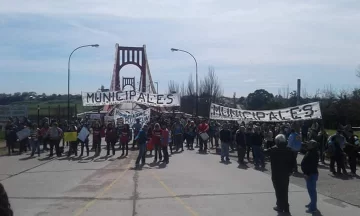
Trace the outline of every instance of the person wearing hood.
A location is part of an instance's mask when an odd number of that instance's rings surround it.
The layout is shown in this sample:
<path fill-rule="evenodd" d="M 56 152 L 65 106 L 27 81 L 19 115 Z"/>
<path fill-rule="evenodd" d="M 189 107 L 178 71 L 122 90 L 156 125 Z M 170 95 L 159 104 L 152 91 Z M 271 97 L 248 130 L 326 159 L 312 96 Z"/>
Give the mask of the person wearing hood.
<path fill-rule="evenodd" d="M 305 178 L 308 192 L 310 198 L 310 202 L 306 207 L 308 208 L 307 213 L 316 213 L 317 211 L 317 198 L 316 183 L 318 179 L 319 172 L 318 171 L 318 160 L 319 162 L 318 143 L 314 140 L 312 140 L 308 143 L 307 148 L 307 152 L 304 157 L 301 163 L 301 168 Z"/>

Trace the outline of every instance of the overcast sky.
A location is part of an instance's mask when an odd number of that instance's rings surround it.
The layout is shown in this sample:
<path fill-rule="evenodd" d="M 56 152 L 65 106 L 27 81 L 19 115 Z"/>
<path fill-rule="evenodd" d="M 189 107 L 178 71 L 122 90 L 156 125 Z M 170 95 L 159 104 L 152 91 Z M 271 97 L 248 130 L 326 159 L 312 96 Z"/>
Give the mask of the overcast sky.
<path fill-rule="evenodd" d="M 194 74 L 195 64 L 191 57 L 183 53 L 172 53 L 169 48 L 174 47 L 189 51 L 197 58 L 199 67 L 199 77 L 205 76 L 209 66 L 213 66 L 223 87 L 225 95 L 230 96 L 235 92 L 240 96 L 245 96 L 256 89 L 263 88 L 273 93 L 289 85 L 290 89 L 296 89 L 296 79 L 301 77 L 303 86 L 310 94 L 329 85 L 336 89 L 350 89 L 358 86 L 360 79 L 355 76 L 355 70 L 360 61 L 360 1 L 336 0 L 299 1 L 287 0 L 259 0 L 253 1 L 235 0 L 63 0 L 0 0 L 0 80 L 1 92 L 34 91 L 40 93 L 67 93 L 67 62 L 70 52 L 77 46 L 96 43 L 100 44 L 100 48 L 87 48 L 79 50 L 72 56 L 71 71 L 71 93 L 94 91 L 102 84 L 109 88 L 114 62 L 115 43 L 125 46 L 141 46 L 146 43 L 150 68 L 153 80 L 159 82 L 159 92 L 166 92 L 169 79 L 179 82 L 187 82 L 189 75 Z M 134 77 L 139 81 L 140 71 L 134 66 L 126 66 L 119 76 Z"/>

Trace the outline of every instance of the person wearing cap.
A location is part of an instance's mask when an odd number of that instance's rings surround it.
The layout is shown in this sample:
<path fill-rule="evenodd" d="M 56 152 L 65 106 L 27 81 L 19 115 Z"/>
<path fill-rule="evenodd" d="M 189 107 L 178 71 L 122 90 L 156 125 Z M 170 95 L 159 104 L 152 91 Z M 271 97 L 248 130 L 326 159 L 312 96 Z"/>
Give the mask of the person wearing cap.
<path fill-rule="evenodd" d="M 275 146 L 267 150 L 270 156 L 271 170 L 271 176 L 273 185 L 275 190 L 276 200 L 276 205 L 274 208 L 275 211 L 289 213 L 288 192 L 289 182 L 290 176 L 292 172 L 293 166 L 293 159 L 294 155 L 292 151 L 287 147 L 287 143 L 286 138 L 284 134 L 280 134 L 275 137 Z"/>
<path fill-rule="evenodd" d="M 318 179 L 319 172 L 318 171 L 318 160 L 319 162 L 318 143 L 314 140 L 310 140 L 310 141 L 307 146 L 307 152 L 304 157 L 301 163 L 301 168 L 305 178 L 308 192 L 310 198 L 310 202 L 306 207 L 308 208 L 307 213 L 315 213 L 318 211 L 317 208 L 317 198 L 316 183 Z"/>

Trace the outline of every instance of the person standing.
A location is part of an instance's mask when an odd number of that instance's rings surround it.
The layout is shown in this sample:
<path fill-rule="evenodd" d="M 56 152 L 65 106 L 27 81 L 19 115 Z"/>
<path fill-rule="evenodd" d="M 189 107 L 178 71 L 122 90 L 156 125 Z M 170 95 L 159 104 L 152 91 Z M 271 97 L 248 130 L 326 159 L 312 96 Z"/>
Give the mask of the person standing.
<path fill-rule="evenodd" d="M 252 147 L 254 156 L 254 160 L 255 168 L 258 169 L 260 165 L 262 167 L 260 168 L 265 168 L 265 160 L 263 151 L 262 146 L 263 140 L 263 135 L 261 134 L 260 127 L 256 127 L 254 128 L 254 132 L 252 135 Z"/>
<path fill-rule="evenodd" d="M 89 156 L 89 139 L 90 133 L 85 139 L 84 141 L 77 139 L 80 141 L 81 145 L 81 152 L 80 157 L 84 156 L 83 155 L 84 149 L 85 146 L 86 150 L 87 156 Z M 78 131 L 78 135 L 81 132 L 82 128 L 86 128 L 89 132 L 88 124 L 87 123 L 83 123 L 81 127 L 79 127 L 77 133 Z"/>
<path fill-rule="evenodd" d="M 226 162 L 230 162 L 229 153 L 229 148 L 231 144 L 232 138 L 232 134 L 229 128 L 228 124 L 224 124 L 223 127 L 223 128 L 220 132 L 221 150 L 221 162 L 225 162 L 225 158 L 226 160 Z"/>
<path fill-rule="evenodd" d="M 275 137 L 275 146 L 267 150 L 270 156 L 271 170 L 272 170 L 271 175 L 273 185 L 275 190 L 276 200 L 276 206 L 273 208 L 275 211 L 289 213 L 288 192 L 289 182 L 290 176 L 292 172 L 293 166 L 293 160 L 294 154 L 290 149 L 286 147 L 287 144 L 285 135 L 280 134 Z"/>
<path fill-rule="evenodd" d="M 164 157 L 164 161 L 167 165 L 169 162 L 168 145 L 169 143 L 169 132 L 167 128 L 165 123 L 163 123 L 162 128 L 162 140 L 161 138 L 162 144 L 162 150 Z"/>
<path fill-rule="evenodd" d="M 320 132 L 319 132 L 317 137 L 317 141 L 319 144 L 318 148 L 320 152 L 320 158 L 319 158 L 322 163 L 325 164 L 325 152 L 327 145 L 328 134 L 327 133 L 323 127 Z"/>
<path fill-rule="evenodd" d="M 129 144 L 128 146 L 130 134 L 130 129 L 129 124 L 124 124 L 123 129 L 121 131 L 120 138 L 120 142 L 122 150 L 122 155 L 120 156 L 128 156 L 128 152 Z M 125 152 L 126 150 L 126 154 Z"/>
<path fill-rule="evenodd" d="M 161 142 L 162 136 L 162 131 L 160 127 L 159 123 L 156 123 L 154 127 L 154 129 L 152 133 L 152 142 L 154 146 L 155 154 L 154 158 L 154 162 L 157 162 L 158 156 L 160 161 L 162 160 L 162 155 L 161 151 L 162 141 Z"/>
<path fill-rule="evenodd" d="M 186 140 L 188 150 L 194 150 L 193 146 L 194 140 L 196 136 L 196 127 L 194 121 L 189 121 L 191 122 L 187 125 L 186 126 L 187 139 Z"/>
<path fill-rule="evenodd" d="M 342 131 L 338 130 L 337 133 L 329 138 L 330 142 L 329 141 L 329 146 L 327 150 L 331 155 L 330 160 L 330 170 L 333 174 L 334 175 L 343 173 L 343 174 L 347 175 L 347 173 L 344 162 L 344 153 L 343 148 L 344 150 L 346 140 L 344 136 L 342 136 Z M 335 170 L 335 161 L 337 165 L 337 173 Z"/>
<path fill-rule="evenodd" d="M 33 124 L 30 130 L 30 141 L 29 139 L 31 146 L 31 157 L 33 157 L 35 153 L 36 150 L 38 155 L 40 158 L 40 145 L 38 137 L 39 137 L 40 133 L 40 131 L 37 125 L 38 124 Z"/>
<path fill-rule="evenodd" d="M 3 185 L 3 184 L 0 183 L 0 215 L 3 216 L 14 216 L 12 208 L 11 210 L 11 205 L 7 194 Z"/>
<path fill-rule="evenodd" d="M 49 126 L 48 122 L 44 122 L 43 125 L 43 126 L 40 130 L 40 135 L 39 140 L 41 145 L 42 142 L 43 146 L 43 151 L 48 151 L 48 149 L 47 145 L 49 141 L 49 139 L 44 135 L 46 135 L 48 130 L 49 130 Z"/>
<path fill-rule="evenodd" d="M 288 147 L 292 150 L 293 154 L 293 163 L 292 161 L 293 168 L 293 172 L 298 173 L 297 159 L 298 153 L 301 149 L 301 145 L 302 145 L 301 139 L 298 133 L 293 129 L 291 129 L 291 132 L 288 139 Z"/>
<path fill-rule="evenodd" d="M 209 129 L 209 125 L 207 123 L 206 119 L 203 119 L 201 123 L 198 127 L 199 139 L 199 152 L 203 152 L 203 150 L 206 154 L 207 150 L 207 141 L 208 141 L 207 139 L 203 139 L 201 135 L 201 134 L 206 133 L 208 133 Z"/>
<path fill-rule="evenodd" d="M 304 157 L 301 163 L 301 168 L 305 178 L 308 192 L 310 198 L 310 202 L 306 207 L 308 208 L 307 213 L 316 213 L 317 211 L 317 198 L 316 183 L 318 179 L 319 172 L 318 171 L 318 166 L 319 156 L 317 146 L 317 142 L 311 139 L 307 146 L 308 151 L 307 152 Z"/>
<path fill-rule="evenodd" d="M 134 124 L 133 124 L 132 128 L 134 132 L 134 136 L 135 138 L 141 129 L 142 125 L 140 123 L 140 119 L 136 119 L 136 123 Z M 135 139 L 132 144 L 132 149 L 135 149 L 135 143 L 136 145 Z"/>
<path fill-rule="evenodd" d="M 12 120 L 8 120 L 8 121 L 5 127 L 5 136 L 6 144 L 8 148 L 8 155 L 12 155 L 10 154 L 14 153 L 14 149 L 17 138 L 15 125 L 10 121 Z"/>
<path fill-rule="evenodd" d="M 105 140 L 107 144 L 107 156 L 111 155 L 110 154 L 110 147 L 111 147 L 113 155 L 115 155 L 115 144 L 117 140 L 117 132 L 116 128 L 114 128 L 112 123 L 109 123 L 107 126 L 105 137 Z"/>
<path fill-rule="evenodd" d="M 238 160 L 239 164 L 244 164 L 244 159 L 246 152 L 246 144 L 245 131 L 245 127 L 243 126 L 239 126 L 241 127 L 237 130 L 235 139 L 236 141 L 237 146 L 237 150 Z"/>
<path fill-rule="evenodd" d="M 97 121 L 94 125 L 92 129 L 93 137 L 93 147 L 92 147 L 95 151 L 95 155 L 100 155 L 101 151 L 101 139 L 102 141 L 101 134 L 101 130 L 100 123 Z"/>
<path fill-rule="evenodd" d="M 247 147 L 246 152 L 248 162 L 250 159 L 250 150 L 252 153 L 252 155 L 254 159 L 254 155 L 252 147 L 252 133 L 253 135 L 252 128 L 249 126 L 248 126 L 245 133 L 245 139 Z"/>
<path fill-rule="evenodd" d="M 178 151 L 181 147 L 181 151 L 185 151 L 183 149 L 183 135 L 184 129 L 182 124 L 181 124 L 179 119 L 176 119 L 176 120 L 173 126 L 172 127 L 173 143 L 174 141 L 175 150 Z"/>
<path fill-rule="evenodd" d="M 69 142 L 69 146 L 68 157 L 70 157 L 73 152 L 75 156 L 77 156 L 78 146 L 78 140 L 74 140 L 76 141 L 71 141 Z M 72 132 L 77 134 L 77 126 L 76 128 L 75 124 L 71 124 L 68 130 L 68 132 Z"/>
<path fill-rule="evenodd" d="M 144 125 L 141 130 L 140 130 L 135 138 L 136 142 L 137 141 L 139 149 L 139 153 L 136 160 L 135 164 L 137 169 L 138 169 L 140 164 L 140 159 L 141 161 L 143 166 L 145 164 L 146 154 L 146 149 L 147 135 L 147 131 L 148 129 L 146 124 L 144 124 Z"/>
<path fill-rule="evenodd" d="M 46 137 L 49 137 L 50 147 L 50 155 L 48 156 L 52 157 L 53 155 L 53 150 L 55 146 L 55 149 L 57 157 L 61 157 L 60 147 L 59 146 L 61 139 L 63 135 L 63 133 L 61 129 L 59 128 L 57 123 L 53 121 L 52 126 L 47 132 Z"/>
<path fill-rule="evenodd" d="M 356 168 L 357 164 L 358 153 L 360 149 L 360 143 L 359 138 L 355 135 L 354 134 L 352 130 L 348 133 L 350 133 L 349 143 L 347 145 L 349 161 L 350 171 L 351 169 L 351 175 L 356 176 Z"/>

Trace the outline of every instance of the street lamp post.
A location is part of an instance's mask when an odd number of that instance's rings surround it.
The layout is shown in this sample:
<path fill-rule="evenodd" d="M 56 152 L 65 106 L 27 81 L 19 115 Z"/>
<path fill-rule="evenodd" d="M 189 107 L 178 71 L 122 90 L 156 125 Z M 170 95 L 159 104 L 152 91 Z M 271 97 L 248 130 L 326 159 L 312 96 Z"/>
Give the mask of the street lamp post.
<path fill-rule="evenodd" d="M 175 52 L 176 51 L 183 52 L 188 54 L 194 59 L 196 68 L 196 116 L 198 116 L 198 67 L 196 58 L 189 52 L 184 50 L 173 48 L 171 48 L 171 51 Z"/>
<path fill-rule="evenodd" d="M 155 83 L 157 88 L 156 89 L 156 93 L 159 94 L 158 89 L 158 82 L 156 81 L 157 82 L 153 82 Z"/>
<path fill-rule="evenodd" d="M 81 48 L 88 47 L 99 47 L 99 45 L 97 44 L 93 44 L 91 45 L 86 45 L 80 46 L 73 50 L 70 55 L 68 61 L 68 87 L 67 104 L 67 113 L 68 111 L 67 115 L 68 123 L 70 122 L 70 62 L 72 54 L 77 50 Z"/>

